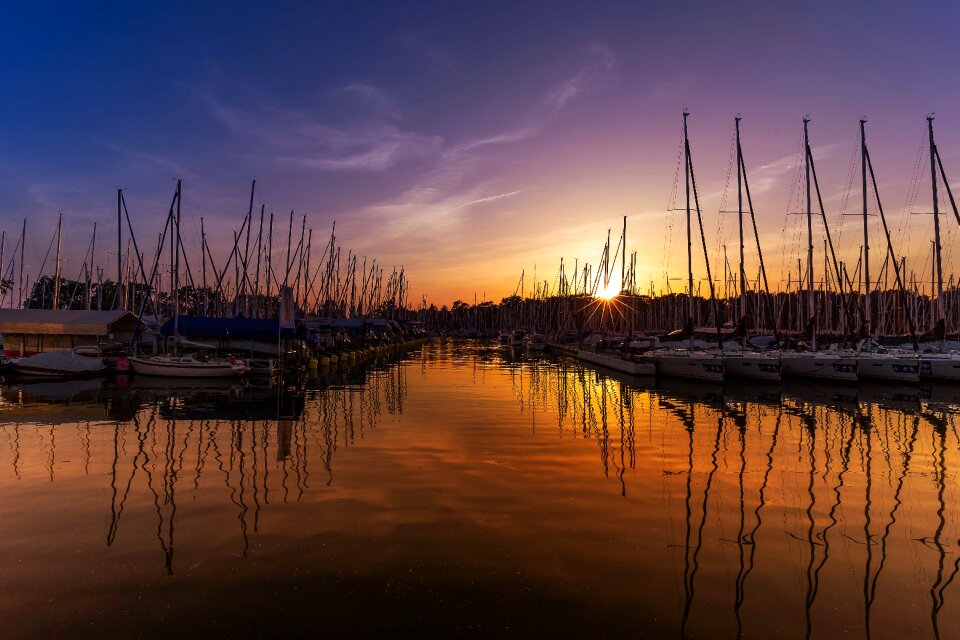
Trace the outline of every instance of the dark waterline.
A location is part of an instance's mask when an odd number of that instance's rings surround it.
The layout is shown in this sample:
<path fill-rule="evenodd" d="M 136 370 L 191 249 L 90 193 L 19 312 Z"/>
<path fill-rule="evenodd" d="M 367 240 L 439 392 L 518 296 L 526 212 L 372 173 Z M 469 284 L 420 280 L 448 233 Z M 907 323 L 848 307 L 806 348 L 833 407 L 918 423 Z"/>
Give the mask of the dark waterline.
<path fill-rule="evenodd" d="M 334 637 L 400 635 L 699 637 L 957 637 L 960 559 L 956 472 L 960 447 L 953 410 L 960 389 L 699 387 L 667 382 L 657 389 L 582 367 L 570 360 L 525 355 L 485 344 L 446 341 L 362 369 L 321 375 L 304 394 L 222 383 L 199 388 L 165 387 L 142 377 L 123 388 L 97 380 L 3 388 L 0 421 L 0 613 L 5 637 L 92 635 L 111 637 L 308 632 Z"/>

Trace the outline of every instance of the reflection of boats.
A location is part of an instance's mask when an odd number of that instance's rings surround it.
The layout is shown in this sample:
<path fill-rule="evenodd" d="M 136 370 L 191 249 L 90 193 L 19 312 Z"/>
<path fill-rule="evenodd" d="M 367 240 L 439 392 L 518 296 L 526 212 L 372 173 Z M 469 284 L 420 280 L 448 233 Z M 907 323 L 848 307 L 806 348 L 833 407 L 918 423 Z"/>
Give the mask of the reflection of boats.
<path fill-rule="evenodd" d="M 55 425 L 91 421 L 99 421 L 109 417 L 110 413 L 102 403 L 101 390 L 104 378 L 87 378 L 66 380 L 45 380 L 33 382 L 24 381 L 0 387 L 0 421 L 15 419 L 16 422 L 26 424 L 48 424 Z"/>
<path fill-rule="evenodd" d="M 838 411 L 847 412 L 856 409 L 858 401 L 858 387 L 841 385 L 832 385 L 821 382 L 787 379 L 782 384 L 783 397 L 812 405 L 825 406 Z"/>
<path fill-rule="evenodd" d="M 157 356 L 135 356 L 130 358 L 131 365 L 136 373 L 144 375 L 183 378 L 216 378 L 233 377 L 241 375 L 247 371 L 246 365 L 236 359 L 201 359 L 193 355 L 159 355 Z"/>
<path fill-rule="evenodd" d="M 3 387 L 3 395 L 11 399 L 15 396 L 17 400 L 26 399 L 35 401 L 58 402 L 68 402 L 74 400 L 95 400 L 103 383 L 103 378 L 88 378 L 73 380 L 32 382 L 13 384 Z"/>
<path fill-rule="evenodd" d="M 132 391 L 143 392 L 156 391 L 158 395 L 162 394 L 167 395 L 174 393 L 189 393 L 197 391 L 216 391 L 227 392 L 241 388 L 244 382 L 231 378 L 204 378 L 189 380 L 173 377 L 151 376 L 135 376 L 130 379 L 126 388 Z"/>
<path fill-rule="evenodd" d="M 76 377 L 96 375 L 105 371 L 107 367 L 100 358 L 81 355 L 72 350 L 46 352 L 22 358 L 18 358 L 10 360 L 10 366 L 15 373 L 21 375 L 43 377 Z"/>

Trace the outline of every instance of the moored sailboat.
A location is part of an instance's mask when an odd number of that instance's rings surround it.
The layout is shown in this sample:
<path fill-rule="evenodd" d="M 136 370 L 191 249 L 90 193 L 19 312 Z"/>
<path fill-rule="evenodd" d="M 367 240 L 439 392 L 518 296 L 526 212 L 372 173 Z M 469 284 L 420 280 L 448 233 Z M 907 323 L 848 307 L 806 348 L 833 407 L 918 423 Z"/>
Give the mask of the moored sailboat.
<path fill-rule="evenodd" d="M 191 378 L 212 378 L 235 377 L 247 373 L 248 369 L 244 363 L 234 358 L 225 359 L 221 358 L 207 359 L 190 354 L 173 354 L 169 355 L 143 356 L 134 356 L 129 359 L 133 370 L 138 374 L 156 376 Z"/>
<path fill-rule="evenodd" d="M 714 382 L 722 382 L 724 378 L 724 358 L 722 352 L 722 337 L 719 325 L 719 316 L 703 228 L 699 198 L 695 180 L 688 136 L 687 121 L 689 114 L 685 109 L 683 113 L 683 156 L 685 167 L 685 182 L 688 278 L 687 303 L 687 318 L 685 331 L 689 337 L 688 347 L 664 348 L 653 353 L 657 366 L 657 374 Z M 720 351 L 704 351 L 695 349 L 693 343 L 694 291 L 692 264 L 692 243 L 691 194 L 693 198 L 698 222 L 711 297 L 720 345 Z"/>

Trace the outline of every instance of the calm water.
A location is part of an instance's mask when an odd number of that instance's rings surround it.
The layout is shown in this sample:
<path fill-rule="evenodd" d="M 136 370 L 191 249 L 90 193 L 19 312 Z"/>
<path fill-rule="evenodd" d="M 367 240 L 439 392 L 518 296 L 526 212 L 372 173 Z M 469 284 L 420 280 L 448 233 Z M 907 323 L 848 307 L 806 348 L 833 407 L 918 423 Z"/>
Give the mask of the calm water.
<path fill-rule="evenodd" d="M 960 524 L 957 513 L 960 442 L 952 410 L 960 389 L 703 388 L 669 384 L 656 389 L 584 369 L 570 360 L 522 356 L 488 345 L 436 342 L 396 360 L 344 374 L 322 376 L 304 396 L 258 387 L 164 388 L 142 377 L 125 388 L 96 381 L 5 388 L 0 406 L 0 616 L 4 638 L 78 634 L 123 637 L 309 631 L 334 637 L 393 635 L 701 637 L 960 637 Z"/>

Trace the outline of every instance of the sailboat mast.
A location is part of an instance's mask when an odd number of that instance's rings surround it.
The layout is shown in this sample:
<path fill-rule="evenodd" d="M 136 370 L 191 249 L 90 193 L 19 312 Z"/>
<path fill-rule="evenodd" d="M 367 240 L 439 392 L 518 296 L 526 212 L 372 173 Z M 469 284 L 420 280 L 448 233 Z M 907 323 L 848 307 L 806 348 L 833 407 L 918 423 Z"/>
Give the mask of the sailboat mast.
<path fill-rule="evenodd" d="M 868 210 L 867 185 L 867 169 L 865 131 L 865 119 L 861 118 L 859 122 L 860 128 L 861 150 L 862 194 L 863 218 L 863 269 L 864 307 L 863 329 L 867 336 L 872 334 L 871 290 L 870 268 L 869 253 Z"/>
<path fill-rule="evenodd" d="M 204 217 L 200 216 L 201 238 L 202 263 L 201 268 L 202 275 L 203 301 L 203 316 L 207 315 L 209 307 L 209 292 L 207 286 L 207 282 L 206 269 L 207 265 L 206 254 L 206 245 L 205 234 Z"/>
<path fill-rule="evenodd" d="M 810 160 L 812 155 L 809 144 L 808 129 L 809 117 L 804 117 L 803 121 L 804 135 L 806 187 L 806 209 L 808 240 L 807 265 L 807 321 L 811 329 L 811 345 L 816 349 L 815 311 L 813 258 L 814 248 L 813 242 L 812 219 L 811 167 Z"/>
<path fill-rule="evenodd" d="M 174 240 L 175 252 L 173 264 L 173 276 L 172 280 L 173 288 L 174 330 L 174 338 L 178 333 L 179 301 L 179 275 L 180 241 L 181 206 L 182 194 L 182 182 L 178 179 L 177 186 L 177 203 L 174 236 Z"/>
<path fill-rule="evenodd" d="M 627 216 L 623 216 L 622 252 L 621 257 L 621 291 L 626 290 L 626 271 L 625 267 L 626 253 L 626 238 L 627 220 Z"/>
<path fill-rule="evenodd" d="M 93 229 L 90 251 L 90 267 L 85 269 L 86 273 L 86 278 L 85 309 L 89 311 L 91 308 L 92 303 L 91 290 L 91 269 L 95 263 L 96 234 L 97 228 L 97 224 L 94 220 Z M 98 295 L 98 299 L 102 293 L 102 287 Z M 114 294 L 119 295 L 119 289 Z M 119 286 L 119 276 L 118 278 L 118 288 Z M 72 300 L 70 302 L 72 305 Z"/>
<path fill-rule="evenodd" d="M 935 282 L 936 308 L 937 325 L 944 321 L 943 293 L 942 254 L 939 214 L 939 207 L 936 163 L 937 153 L 932 125 L 933 115 L 927 117 L 929 146 L 931 169 L 932 201 L 933 205 L 934 229 L 935 236 L 934 243 Z"/>
<path fill-rule="evenodd" d="M 19 303 L 22 308 L 26 308 L 24 293 L 24 258 L 26 225 L 27 221 L 24 217 L 22 228 L 22 233 L 20 243 L 20 255 L 19 276 L 18 280 L 19 286 Z"/>
<path fill-rule="evenodd" d="M 117 281 L 115 297 L 116 303 L 116 308 L 120 309 L 122 299 L 125 307 L 125 299 L 122 295 L 123 281 L 124 283 L 122 257 L 123 259 L 122 234 L 122 189 L 117 189 Z"/>
<path fill-rule="evenodd" d="M 694 291 L 692 265 L 692 240 L 691 217 L 690 190 L 690 166 L 688 133 L 687 120 L 689 115 L 689 111 L 683 110 L 683 129 L 684 151 L 685 175 L 685 201 L 687 244 L 688 270 L 688 313 L 687 324 L 693 323 L 694 311 Z M 691 331 L 690 341 L 692 346 L 693 340 L 693 336 Z"/>
<path fill-rule="evenodd" d="M 56 263 L 55 274 L 54 295 L 51 307 L 53 309 L 59 309 L 60 278 L 61 270 L 61 248 L 62 226 L 62 211 L 61 211 L 58 218 L 57 241 Z"/>
<path fill-rule="evenodd" d="M 740 298 L 740 314 L 741 318 L 746 317 L 747 302 L 744 248 L 743 211 L 743 185 L 742 154 L 740 138 L 740 124 L 741 118 L 738 114 L 735 118 L 737 161 L 738 216 L 739 238 L 739 276 Z M 743 338 L 745 345 L 746 337 L 744 334 Z"/>

